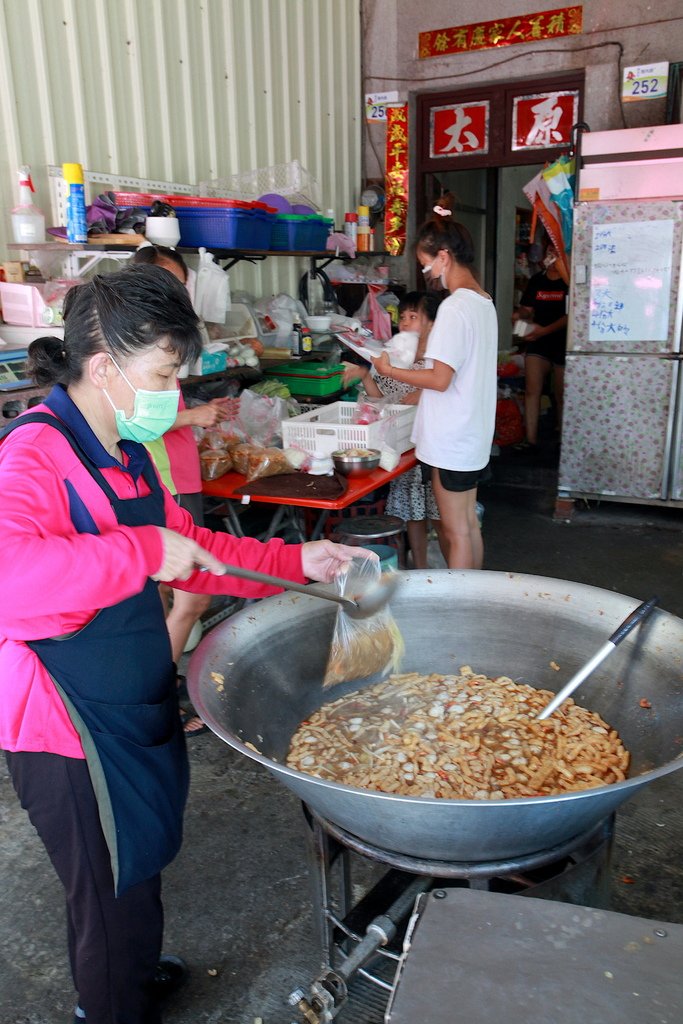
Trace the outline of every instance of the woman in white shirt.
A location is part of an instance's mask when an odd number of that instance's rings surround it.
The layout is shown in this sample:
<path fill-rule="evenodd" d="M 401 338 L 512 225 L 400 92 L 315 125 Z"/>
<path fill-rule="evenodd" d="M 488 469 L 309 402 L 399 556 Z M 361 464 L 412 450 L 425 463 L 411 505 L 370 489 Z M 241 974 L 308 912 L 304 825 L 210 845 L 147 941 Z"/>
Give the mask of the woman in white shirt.
<path fill-rule="evenodd" d="M 450 293 L 439 307 L 425 353 L 426 369 L 404 370 L 392 367 L 385 352 L 373 361 L 378 373 L 422 390 L 413 432 L 417 455 L 427 479 L 431 480 L 447 545 L 449 568 L 476 569 L 483 567 L 483 543 L 476 512 L 477 485 L 491 476 L 488 466 L 494 432 L 497 389 L 497 315 L 491 298 L 480 286 L 472 269 L 474 250 L 468 230 L 453 220 L 450 195 L 441 198 L 432 218 L 423 225 L 417 236 L 416 253 L 427 279 L 440 282 Z"/>

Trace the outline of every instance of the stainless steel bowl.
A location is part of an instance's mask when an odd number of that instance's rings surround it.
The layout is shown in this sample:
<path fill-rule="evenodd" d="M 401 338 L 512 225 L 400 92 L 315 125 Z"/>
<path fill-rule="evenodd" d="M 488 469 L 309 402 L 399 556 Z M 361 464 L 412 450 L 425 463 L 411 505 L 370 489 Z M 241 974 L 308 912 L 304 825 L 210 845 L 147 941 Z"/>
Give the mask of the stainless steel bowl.
<path fill-rule="evenodd" d="M 285 766 L 290 739 L 302 720 L 323 703 L 373 683 L 374 678 L 325 690 L 321 688 L 336 612 L 315 598 L 285 593 L 258 602 L 212 629 L 192 655 L 187 683 L 194 706 L 213 731 L 242 754 L 259 762 L 323 817 L 373 845 L 408 855 L 438 860 L 479 861 L 522 856 L 563 843 L 594 826 L 647 783 L 683 767 L 683 620 L 659 609 L 615 650 L 574 695 L 576 702 L 596 711 L 618 730 L 632 757 L 629 779 L 616 784 L 548 797 L 499 801 L 449 800 L 395 796 L 322 780 Z M 390 606 L 407 644 L 403 671 L 447 673 L 467 664 L 490 676 L 506 674 L 516 680 L 557 692 L 637 604 L 639 600 L 570 581 L 500 572 L 405 571 Z M 212 673 L 225 677 L 218 684 Z"/>
<path fill-rule="evenodd" d="M 378 449 L 362 449 L 364 454 L 357 454 L 361 449 L 351 449 L 349 450 L 339 450 L 332 453 L 333 462 L 336 470 L 343 475 L 350 477 L 356 477 L 365 475 L 378 467 L 381 453 Z"/>

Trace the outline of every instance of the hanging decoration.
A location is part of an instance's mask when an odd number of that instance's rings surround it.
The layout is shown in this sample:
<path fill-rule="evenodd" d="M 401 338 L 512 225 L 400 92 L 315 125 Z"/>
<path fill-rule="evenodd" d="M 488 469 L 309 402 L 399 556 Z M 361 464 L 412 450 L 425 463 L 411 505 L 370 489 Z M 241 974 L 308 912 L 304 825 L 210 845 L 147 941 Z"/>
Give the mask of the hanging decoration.
<path fill-rule="evenodd" d="M 385 250 L 392 256 L 401 255 L 405 249 L 408 199 L 408 105 L 387 106 L 386 162 L 385 243 Z"/>
<path fill-rule="evenodd" d="M 506 46 L 521 43 L 528 43 L 570 35 L 580 34 L 582 30 L 582 5 L 482 22 L 420 33 L 418 46 L 419 58 L 424 59 Z"/>

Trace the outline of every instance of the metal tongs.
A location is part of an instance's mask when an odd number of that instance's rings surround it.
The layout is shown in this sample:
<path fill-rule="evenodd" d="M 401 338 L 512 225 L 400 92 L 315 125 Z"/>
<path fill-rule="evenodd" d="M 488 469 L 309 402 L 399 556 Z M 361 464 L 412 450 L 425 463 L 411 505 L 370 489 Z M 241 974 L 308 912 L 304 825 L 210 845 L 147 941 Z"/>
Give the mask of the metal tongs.
<path fill-rule="evenodd" d="M 361 619 L 369 617 L 380 611 L 387 603 L 396 589 L 400 578 L 399 574 L 392 572 L 382 573 L 379 580 L 353 599 L 332 593 L 315 584 L 300 584 L 292 581 L 253 570 L 225 564 L 221 575 L 228 575 L 274 586 L 337 603 L 350 618 Z M 201 567 L 200 571 L 207 572 L 213 571 L 205 567 Z"/>
<path fill-rule="evenodd" d="M 613 652 L 618 644 L 638 625 L 648 617 L 660 599 L 655 595 L 635 608 L 613 633 L 605 644 L 594 655 L 570 680 L 542 710 L 537 716 L 538 720 L 544 720 L 558 708 L 583 681 L 591 675 L 607 656 Z"/>

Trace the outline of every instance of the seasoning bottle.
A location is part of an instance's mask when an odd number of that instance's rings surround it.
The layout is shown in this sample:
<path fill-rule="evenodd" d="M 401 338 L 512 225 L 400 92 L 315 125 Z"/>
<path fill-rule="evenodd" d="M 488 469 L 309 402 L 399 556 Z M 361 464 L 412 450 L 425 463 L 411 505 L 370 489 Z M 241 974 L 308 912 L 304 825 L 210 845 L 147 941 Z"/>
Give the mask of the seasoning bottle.
<path fill-rule="evenodd" d="M 87 229 L 83 167 L 77 163 L 63 163 L 62 168 L 63 177 L 68 186 L 67 209 L 67 242 L 72 243 L 87 243 Z"/>
<path fill-rule="evenodd" d="M 295 319 L 293 323 L 293 327 L 291 337 L 291 358 L 294 360 L 300 359 L 302 352 L 302 326 L 299 320 Z"/>
<path fill-rule="evenodd" d="M 11 212 L 11 219 L 14 242 L 19 243 L 44 243 L 46 239 L 45 232 L 45 217 L 41 210 L 32 204 L 32 194 L 35 190 L 31 179 L 30 168 L 25 165 L 20 168 L 18 173 L 19 183 L 19 203 Z"/>
<path fill-rule="evenodd" d="M 302 354 L 312 352 L 313 344 L 312 336 L 309 328 L 304 326 L 305 327 L 301 327 L 301 350 Z"/>

